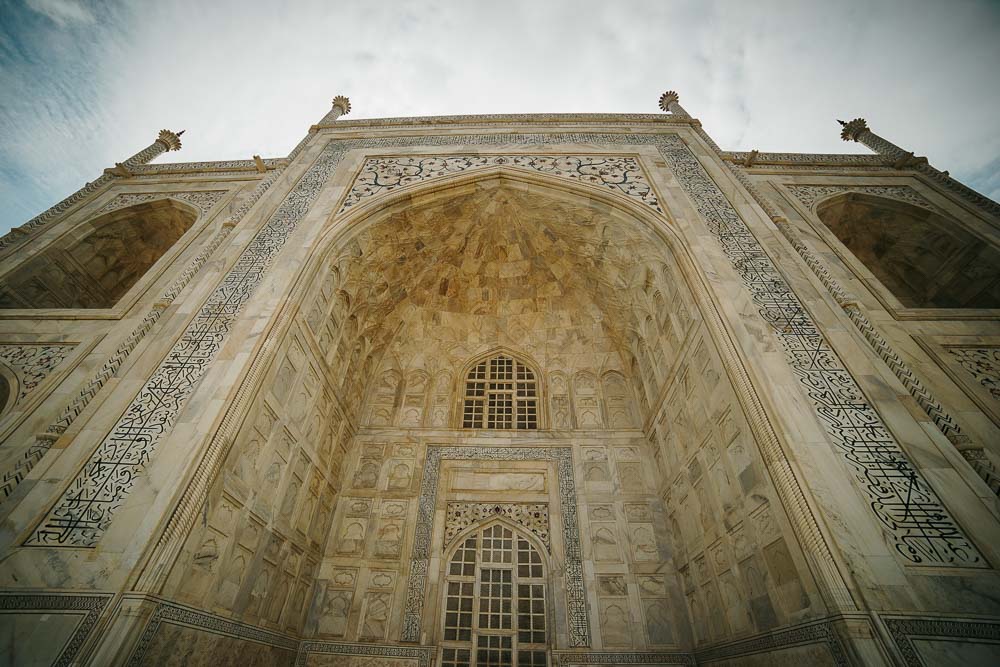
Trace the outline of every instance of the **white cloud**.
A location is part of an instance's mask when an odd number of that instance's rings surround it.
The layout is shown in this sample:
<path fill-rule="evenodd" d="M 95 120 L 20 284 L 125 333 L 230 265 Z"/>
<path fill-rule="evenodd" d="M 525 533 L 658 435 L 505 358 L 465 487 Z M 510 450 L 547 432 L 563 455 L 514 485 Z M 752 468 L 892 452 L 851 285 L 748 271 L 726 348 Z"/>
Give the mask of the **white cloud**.
<path fill-rule="evenodd" d="M 335 93 L 352 97 L 352 118 L 417 115 L 570 111 L 655 112 L 658 95 L 669 87 L 679 90 L 682 102 L 723 148 L 811 152 L 864 152 L 862 145 L 842 143 L 835 118 L 865 116 L 875 131 L 997 197 L 1000 88 L 989 84 L 1000 61 L 1000 7 L 988 2 L 932 3 L 913 0 L 818 2 L 632 2 L 625 5 L 588 0 L 481 2 L 440 1 L 369 3 L 306 0 L 284 3 L 244 0 L 181 0 L 88 7 L 65 0 L 32 0 L 44 7 L 77 7 L 95 20 L 28 36 L 37 50 L 18 65 L 0 47 L 0 89 L 19 92 L 0 101 L 0 227 L 21 223 L 150 142 L 160 128 L 186 129 L 183 150 L 160 159 L 190 161 L 285 155 L 327 109 Z"/>
<path fill-rule="evenodd" d="M 27 6 L 34 11 L 47 17 L 60 26 L 64 26 L 70 23 L 80 23 L 89 24 L 94 23 L 95 18 L 88 8 L 81 3 L 74 0 L 26 0 Z"/>

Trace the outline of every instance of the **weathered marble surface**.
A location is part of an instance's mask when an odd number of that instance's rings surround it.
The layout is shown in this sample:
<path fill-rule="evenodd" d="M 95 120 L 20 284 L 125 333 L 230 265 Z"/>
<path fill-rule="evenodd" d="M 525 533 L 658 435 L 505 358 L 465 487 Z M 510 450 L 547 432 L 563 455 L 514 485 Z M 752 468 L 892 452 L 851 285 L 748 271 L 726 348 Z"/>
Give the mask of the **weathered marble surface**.
<path fill-rule="evenodd" d="M 707 141 L 684 122 L 631 119 L 627 136 L 598 121 L 504 118 L 470 129 L 471 119 L 319 129 L 272 175 L 197 165 L 123 179 L 46 228 L 29 252 L 37 258 L 64 233 L 156 192 L 227 193 L 218 200 L 199 198 L 202 215 L 101 320 L 78 310 L 17 311 L 0 318 L 0 334 L 42 341 L 99 341 L 2 446 L 35 437 L 99 370 L 151 307 L 164 313 L 3 507 L 3 586 L 123 592 L 130 586 L 203 611 L 160 620 L 146 637 L 142 617 L 129 626 L 121 609 L 99 612 L 114 622 L 81 643 L 79 657 L 128 656 L 141 635 L 147 664 L 304 664 L 426 667 L 441 638 L 444 567 L 457 535 L 481 521 L 504 520 L 540 543 L 550 575 L 550 645 L 588 644 L 573 658 L 559 654 L 558 664 L 877 664 L 885 656 L 869 615 L 882 610 L 935 615 L 997 615 L 998 583 L 992 568 L 918 571 L 895 551 L 845 466 L 746 285 L 697 199 L 709 180 L 766 252 L 871 406 L 989 565 L 997 562 L 996 498 L 920 410 L 759 211 Z M 991 456 L 1000 439 L 985 365 L 962 363 L 954 349 L 988 355 L 1000 335 L 995 311 L 913 308 L 891 292 L 793 190 L 819 198 L 852 187 L 870 197 L 912 190 L 910 199 L 962 224 L 963 233 L 994 244 L 997 222 L 971 214 L 915 175 L 874 171 L 810 173 L 808 160 L 748 171 L 869 313 L 870 318 L 973 439 Z M 109 499 L 116 512 L 72 549 L 51 539 L 24 546 L 59 497 L 72 505 L 74 478 L 121 420 L 136 394 L 160 395 L 150 376 L 185 382 L 184 396 L 170 395 L 152 447 L 141 446 Z M 539 429 L 494 432 L 458 428 L 469 364 L 495 352 L 518 356 L 538 378 Z M 997 624 L 962 622 L 911 640 L 892 635 L 927 661 L 980 659 L 997 638 Z M 0 616 L 18 648 L 45 664 L 57 660 L 28 608 Z M 161 364 L 178 339 L 189 340 L 207 360 L 196 377 Z M 699 163 L 698 185 L 658 148 L 658 132 L 677 133 L 669 144 Z M 413 627 L 426 651 L 406 654 L 397 643 Z M 184 271 L 195 277 L 166 302 L 153 303 Z M 267 250 L 268 261 L 247 263 L 247 247 Z M 470 451 L 432 466 L 435 451 Z M 218 302 L 215 295 L 232 287 L 239 299 Z M 231 234 L 217 235 L 223 220 L 238 220 Z M 7 256 L 0 261 L 4 280 L 17 263 Z M 567 466 L 542 451 L 568 451 Z M 566 613 L 577 590 L 582 614 Z M 218 247 L 189 269 L 203 247 Z"/>

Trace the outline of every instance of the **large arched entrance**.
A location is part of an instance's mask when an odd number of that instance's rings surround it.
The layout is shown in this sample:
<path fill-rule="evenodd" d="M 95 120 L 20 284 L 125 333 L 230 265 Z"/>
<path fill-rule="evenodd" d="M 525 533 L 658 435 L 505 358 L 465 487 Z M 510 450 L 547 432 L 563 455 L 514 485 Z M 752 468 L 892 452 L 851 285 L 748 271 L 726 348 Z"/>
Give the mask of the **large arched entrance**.
<path fill-rule="evenodd" d="M 212 512 L 190 539 L 190 577 L 177 572 L 178 597 L 230 610 L 253 598 L 253 609 L 280 609 L 277 624 L 305 611 L 283 554 L 295 552 L 286 534 L 326 543 L 321 562 L 310 565 L 317 589 L 305 626 L 309 637 L 321 640 L 445 646 L 449 597 L 453 584 L 484 582 L 450 580 L 448 552 L 454 517 L 497 513 L 545 538 L 549 553 L 545 641 L 527 643 L 530 664 L 544 664 L 547 649 L 654 650 L 682 648 L 788 622 L 818 604 L 818 593 L 757 444 L 767 421 L 745 417 L 749 382 L 734 354 L 694 263 L 662 219 L 619 196 L 540 176 L 506 170 L 415 186 L 335 218 L 292 292 L 270 348 L 274 356 L 224 467 L 227 506 L 278 536 L 262 561 L 223 532 Z M 465 645 L 452 644 L 449 662 L 460 663 L 458 651 L 477 651 L 472 625 Z M 246 621 L 270 622 L 245 610 Z M 204 588 L 221 575 L 227 585 Z"/>

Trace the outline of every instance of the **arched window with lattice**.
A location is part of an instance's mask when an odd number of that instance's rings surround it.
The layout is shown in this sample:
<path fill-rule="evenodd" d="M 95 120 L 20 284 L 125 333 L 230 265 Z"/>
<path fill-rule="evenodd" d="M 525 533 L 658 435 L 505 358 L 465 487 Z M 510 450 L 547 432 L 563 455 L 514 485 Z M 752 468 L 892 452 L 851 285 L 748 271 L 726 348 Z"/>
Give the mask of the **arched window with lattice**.
<path fill-rule="evenodd" d="M 509 429 L 514 430 L 537 429 L 539 422 L 539 390 L 535 372 L 526 364 L 510 355 L 501 353 L 482 360 L 472 366 L 466 377 L 463 397 L 462 428 Z"/>
<path fill-rule="evenodd" d="M 546 590 L 546 568 L 540 552 L 527 537 L 505 523 L 495 522 L 481 527 L 460 539 L 446 567 L 444 587 L 441 666 L 447 667 L 545 667 L 550 634 Z"/>

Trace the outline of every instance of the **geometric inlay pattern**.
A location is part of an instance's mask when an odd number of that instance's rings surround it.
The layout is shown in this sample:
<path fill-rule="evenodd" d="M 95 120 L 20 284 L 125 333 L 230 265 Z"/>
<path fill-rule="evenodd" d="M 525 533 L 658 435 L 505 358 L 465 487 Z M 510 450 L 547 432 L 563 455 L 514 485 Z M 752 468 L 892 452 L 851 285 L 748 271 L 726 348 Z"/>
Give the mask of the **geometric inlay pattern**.
<path fill-rule="evenodd" d="M 547 504 L 489 503 L 463 502 L 449 502 L 447 505 L 444 543 L 443 550 L 447 550 L 452 541 L 467 528 L 495 517 L 503 517 L 523 527 L 540 539 L 547 549 L 551 551 L 549 541 L 549 517 Z"/>
<path fill-rule="evenodd" d="M 681 652 L 643 652 L 639 653 L 622 651 L 592 653 L 570 652 L 553 652 L 553 663 L 558 667 L 571 667 L 577 665 L 590 665 L 601 666 L 610 665 L 621 666 L 632 665 L 653 666 L 657 667 L 672 665 L 696 665 L 693 654 Z"/>
<path fill-rule="evenodd" d="M 932 618 L 913 618 L 903 617 L 889 618 L 883 617 L 883 621 L 903 657 L 904 664 L 908 667 L 929 667 L 914 644 L 912 640 L 929 639 L 937 639 L 947 641 L 959 641 L 964 640 L 970 643 L 977 643 L 997 645 L 1000 641 L 1000 624 L 992 619 Z"/>
<path fill-rule="evenodd" d="M 147 664 L 146 653 L 161 626 L 170 624 L 184 626 L 201 630 L 207 633 L 233 637 L 270 646 L 280 647 L 292 651 L 297 651 L 300 645 L 296 638 L 283 634 L 164 600 L 158 604 L 155 611 L 145 626 L 135 646 L 127 663 L 128 667 L 137 667 Z"/>
<path fill-rule="evenodd" d="M 382 193 L 432 178 L 494 166 L 518 167 L 612 190 L 636 199 L 662 213 L 655 194 L 644 174 L 636 158 L 605 156 L 533 155 L 449 156 L 373 158 L 366 161 L 342 205 L 341 212 Z"/>
<path fill-rule="evenodd" d="M 833 438 L 846 462 L 854 469 L 856 479 L 899 554 L 913 564 L 987 567 L 985 560 L 968 539 L 923 476 L 913 466 L 857 384 L 776 267 L 731 204 L 680 137 L 662 137 L 660 151 L 749 290 L 762 317 L 771 325 L 783 346 L 790 365 L 804 387 L 826 429 Z"/>
<path fill-rule="evenodd" d="M 362 664 L 366 667 L 386 667 L 390 665 L 405 665 L 411 662 L 417 667 L 429 667 L 433 656 L 438 651 L 433 647 L 357 644 L 303 640 L 300 645 L 299 652 L 296 662 L 296 667 L 305 667 L 310 654 L 336 655 L 367 658 Z M 325 661 L 319 664 L 332 664 Z"/>
<path fill-rule="evenodd" d="M 401 641 L 420 641 L 420 631 L 431 551 L 431 537 L 442 460 L 547 460 L 556 462 L 563 536 L 565 547 L 565 582 L 570 641 L 572 647 L 590 646 L 590 633 L 587 602 L 583 578 L 582 555 L 577 514 L 577 499 L 571 449 L 564 447 L 485 447 L 429 446 L 424 466 L 406 596 Z"/>
<path fill-rule="evenodd" d="M 102 612 L 112 598 L 111 594 L 57 594 L 1 593 L 0 598 L 0 613 L 25 612 L 39 615 L 41 620 L 50 615 L 56 616 L 62 614 L 83 616 L 67 640 L 51 667 L 65 667 L 72 664 L 79 664 L 76 660 L 77 654 L 90 634 L 97 624 Z"/>

